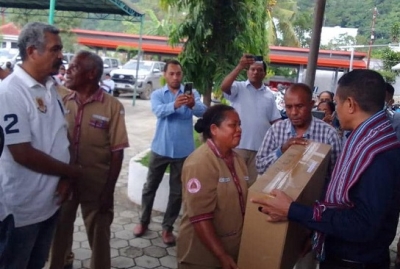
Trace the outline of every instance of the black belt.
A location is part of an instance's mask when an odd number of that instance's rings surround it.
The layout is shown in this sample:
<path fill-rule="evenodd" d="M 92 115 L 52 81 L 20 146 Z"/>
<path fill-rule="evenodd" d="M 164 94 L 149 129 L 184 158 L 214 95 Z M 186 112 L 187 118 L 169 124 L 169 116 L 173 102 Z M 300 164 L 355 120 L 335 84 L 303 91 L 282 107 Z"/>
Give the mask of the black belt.
<path fill-rule="evenodd" d="M 337 258 L 328 258 L 328 259 L 320 263 L 324 264 L 351 269 L 384 269 L 389 268 L 389 266 L 385 264 L 381 263 L 365 263 L 348 260 L 341 259 Z"/>

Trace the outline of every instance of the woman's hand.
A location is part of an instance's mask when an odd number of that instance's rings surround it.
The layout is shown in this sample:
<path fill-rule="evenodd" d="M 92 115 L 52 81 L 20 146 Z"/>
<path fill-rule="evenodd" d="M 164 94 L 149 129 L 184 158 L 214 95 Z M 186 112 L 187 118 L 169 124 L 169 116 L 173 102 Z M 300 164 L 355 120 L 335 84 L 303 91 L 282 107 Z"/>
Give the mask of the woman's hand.
<path fill-rule="evenodd" d="M 333 119 L 333 115 L 326 115 L 322 120 L 327 123 L 331 125 L 332 125 Z"/>
<path fill-rule="evenodd" d="M 232 257 L 227 254 L 224 254 L 219 257 L 218 257 L 220 262 L 223 269 L 238 269 L 238 267 L 234 261 Z"/>

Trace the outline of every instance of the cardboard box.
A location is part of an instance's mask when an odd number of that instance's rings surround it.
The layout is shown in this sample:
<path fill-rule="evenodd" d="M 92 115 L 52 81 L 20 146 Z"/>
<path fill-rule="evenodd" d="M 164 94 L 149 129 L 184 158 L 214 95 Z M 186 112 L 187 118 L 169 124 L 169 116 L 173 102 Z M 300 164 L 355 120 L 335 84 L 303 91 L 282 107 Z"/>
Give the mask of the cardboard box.
<path fill-rule="evenodd" d="M 312 142 L 305 147 L 298 145 L 291 146 L 249 189 L 248 197 L 241 243 L 238 261 L 238 268 L 243 269 L 292 269 L 299 258 L 309 234 L 308 230 L 303 226 L 294 222 L 289 222 L 271 223 L 266 221 L 266 215 L 258 211 L 259 205 L 250 202 L 250 198 L 264 196 L 274 189 L 281 189 L 294 200 L 302 204 L 311 205 L 317 200 L 321 198 L 321 192 L 324 186 L 326 174 L 330 160 L 330 146 L 324 144 Z"/>

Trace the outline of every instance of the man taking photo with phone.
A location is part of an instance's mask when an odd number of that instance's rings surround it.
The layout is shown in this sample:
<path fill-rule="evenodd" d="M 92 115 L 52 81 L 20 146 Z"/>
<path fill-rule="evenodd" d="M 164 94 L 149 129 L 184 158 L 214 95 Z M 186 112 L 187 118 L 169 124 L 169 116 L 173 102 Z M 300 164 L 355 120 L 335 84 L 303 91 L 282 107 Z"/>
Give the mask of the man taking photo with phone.
<path fill-rule="evenodd" d="M 238 65 L 225 78 L 222 83 L 221 88 L 224 93 L 224 97 L 228 100 L 238 113 L 240 117 L 242 125 L 242 137 L 239 146 L 234 150 L 245 159 L 249 174 L 248 187 L 257 179 L 257 172 L 255 164 L 255 157 L 265 135 L 268 130 L 273 123 L 281 119 L 281 115 L 276 106 L 274 96 L 270 90 L 264 85 L 263 81 L 266 75 L 266 71 L 267 67 L 261 56 L 255 56 L 248 54 L 244 54 L 240 59 Z M 243 69 L 247 69 L 247 81 L 235 81 Z"/>
<path fill-rule="evenodd" d="M 191 94 L 185 94 L 185 87 L 181 84 L 183 75 L 181 64 L 175 60 L 169 60 L 164 67 L 164 76 L 167 84 L 164 87 L 153 92 L 151 96 L 151 102 L 152 110 L 157 118 L 157 123 L 155 135 L 152 143 L 147 178 L 142 191 L 142 211 L 139 224 L 135 227 L 133 232 L 135 236 L 139 237 L 145 234 L 148 228 L 150 221 L 152 209 L 156 193 L 168 165 L 170 166 L 170 190 L 168 203 L 162 224 L 162 239 L 165 244 L 170 245 L 175 245 L 175 238 L 172 232 L 174 223 L 179 214 L 182 201 L 182 195 L 181 172 L 183 164 L 187 156 L 191 154 L 194 149 L 193 126 L 193 116 L 201 117 L 206 110 L 206 106 L 201 102 L 199 93 L 193 89 Z"/>

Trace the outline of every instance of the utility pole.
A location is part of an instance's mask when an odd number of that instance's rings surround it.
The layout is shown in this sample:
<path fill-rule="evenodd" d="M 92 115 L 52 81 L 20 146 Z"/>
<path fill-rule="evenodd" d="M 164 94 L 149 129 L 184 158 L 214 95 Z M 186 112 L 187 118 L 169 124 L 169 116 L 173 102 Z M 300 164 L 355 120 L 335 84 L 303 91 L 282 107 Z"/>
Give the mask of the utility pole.
<path fill-rule="evenodd" d="M 306 73 L 305 84 L 309 85 L 312 89 L 314 87 L 316 68 L 317 70 L 317 63 L 319 51 L 321 35 L 322 27 L 323 25 L 325 8 L 326 4 L 326 0 L 315 0 L 314 17 L 314 23 L 312 33 L 310 48 L 310 52 L 308 57 L 308 61 Z"/>
<path fill-rule="evenodd" d="M 369 44 L 368 54 L 367 59 L 367 69 L 369 69 L 370 65 L 370 60 L 371 56 L 372 46 L 374 42 L 375 38 L 375 27 L 376 19 L 378 11 L 376 5 L 373 10 L 372 24 L 371 29 L 371 34 Z"/>

